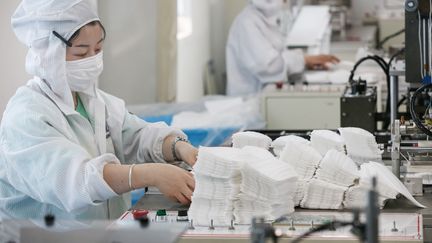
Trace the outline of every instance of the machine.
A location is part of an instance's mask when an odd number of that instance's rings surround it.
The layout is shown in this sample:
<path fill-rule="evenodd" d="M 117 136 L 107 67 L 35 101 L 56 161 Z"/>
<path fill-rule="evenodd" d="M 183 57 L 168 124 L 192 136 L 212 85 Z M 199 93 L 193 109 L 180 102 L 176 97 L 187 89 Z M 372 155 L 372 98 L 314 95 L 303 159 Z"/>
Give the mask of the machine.
<path fill-rule="evenodd" d="M 393 66 L 390 72 L 391 78 L 390 98 L 392 127 L 391 132 L 391 152 L 392 166 L 394 174 L 399 177 L 401 176 L 401 166 L 407 172 L 430 172 L 432 163 L 432 144 L 428 141 L 432 135 L 431 128 L 431 98 L 430 91 L 432 87 L 431 83 L 432 45 L 432 7 L 429 0 L 406 0 L 405 3 L 405 63 L 406 67 L 397 66 Z M 399 88 L 399 77 L 405 76 L 406 80 L 410 85 L 407 91 L 409 98 L 409 111 L 411 116 L 411 120 L 399 119 L 397 105 L 399 102 L 398 98 Z"/>

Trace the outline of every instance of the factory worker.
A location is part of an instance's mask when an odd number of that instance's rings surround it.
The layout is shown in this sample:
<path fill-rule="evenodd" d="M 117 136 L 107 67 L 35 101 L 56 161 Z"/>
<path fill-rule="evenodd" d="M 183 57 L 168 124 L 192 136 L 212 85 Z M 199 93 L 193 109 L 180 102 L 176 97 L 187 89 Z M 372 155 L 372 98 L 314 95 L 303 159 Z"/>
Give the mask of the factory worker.
<path fill-rule="evenodd" d="M 197 150 L 188 143 L 184 134 L 163 124 L 146 123 L 128 112 L 123 101 L 96 88 L 96 82 L 103 69 L 103 45 L 105 33 L 92 0 L 23 0 L 12 17 L 12 26 L 19 40 L 29 47 L 25 68 L 33 77 L 25 87 L 20 87 L 8 103 L 0 128 L 0 209 L 17 218 L 41 218 L 48 213 L 63 219 L 113 219 L 118 217 L 130 207 L 129 191 L 148 186 L 156 186 L 166 196 L 185 204 L 190 202 L 195 180 L 190 173 L 168 163 L 177 160 L 182 160 L 193 166 L 196 160 Z"/>
<path fill-rule="evenodd" d="M 339 61 L 336 57 L 329 55 L 304 56 L 302 52 L 298 50 L 288 50 L 285 45 L 286 37 L 280 27 L 290 25 L 281 22 L 281 17 L 286 10 L 287 0 L 249 0 L 249 4 L 237 17 L 231 27 L 226 48 L 227 72 L 228 79 L 227 84 L 227 95 L 235 96 L 255 94 L 259 92 L 266 83 L 272 82 L 287 81 L 287 74 L 294 74 L 303 72 L 305 66 L 310 69 L 320 69 L 325 68 L 326 63 L 335 63 Z"/>

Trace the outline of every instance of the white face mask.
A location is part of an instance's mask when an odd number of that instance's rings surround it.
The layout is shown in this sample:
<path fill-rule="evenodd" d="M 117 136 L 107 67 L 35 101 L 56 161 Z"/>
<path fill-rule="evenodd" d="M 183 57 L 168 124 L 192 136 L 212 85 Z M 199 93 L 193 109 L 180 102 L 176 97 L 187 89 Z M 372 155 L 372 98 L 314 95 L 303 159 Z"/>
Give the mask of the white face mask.
<path fill-rule="evenodd" d="M 66 61 L 66 70 L 67 80 L 71 91 L 75 92 L 79 92 L 94 96 L 96 91 L 96 83 L 99 77 L 103 70 L 103 51 L 94 56 L 83 59 L 72 61 Z"/>

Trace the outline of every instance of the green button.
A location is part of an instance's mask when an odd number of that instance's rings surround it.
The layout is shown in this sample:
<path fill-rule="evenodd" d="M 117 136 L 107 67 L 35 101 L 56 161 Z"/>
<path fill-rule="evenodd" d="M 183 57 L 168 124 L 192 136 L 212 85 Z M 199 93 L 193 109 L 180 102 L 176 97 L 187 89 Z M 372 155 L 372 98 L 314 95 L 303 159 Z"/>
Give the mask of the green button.
<path fill-rule="evenodd" d="M 157 211 L 156 216 L 166 216 L 167 214 L 165 209 L 161 209 Z"/>

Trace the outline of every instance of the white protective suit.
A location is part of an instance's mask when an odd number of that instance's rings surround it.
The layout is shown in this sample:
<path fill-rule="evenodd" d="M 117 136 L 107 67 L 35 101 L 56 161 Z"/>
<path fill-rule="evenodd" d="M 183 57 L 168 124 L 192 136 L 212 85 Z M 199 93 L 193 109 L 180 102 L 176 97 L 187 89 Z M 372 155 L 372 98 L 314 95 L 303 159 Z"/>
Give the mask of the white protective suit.
<path fill-rule="evenodd" d="M 304 69 L 305 65 L 303 53 L 298 50 L 288 50 L 285 43 L 286 37 L 281 31 L 278 22 L 279 17 L 283 14 L 283 0 L 250 0 L 249 4 L 237 17 L 231 27 L 226 48 L 227 74 L 228 78 L 227 85 L 227 95 L 235 96 L 255 94 L 261 91 L 264 84 L 271 82 L 286 81 L 289 74 L 301 73 Z"/>
<path fill-rule="evenodd" d="M 55 31 L 67 39 L 77 30 L 91 21 L 98 20 L 97 11 L 91 0 L 24 0 L 19 6 L 12 18 L 12 24 L 18 39 L 29 47 L 26 63 L 27 72 L 35 76 L 26 86 L 19 88 L 9 103 L 4 114 L 0 129 L 0 210 L 6 211 L 11 217 L 22 218 L 42 218 L 45 214 L 50 213 L 61 219 L 114 219 L 130 207 L 129 194 L 117 195 L 103 179 L 103 168 L 108 163 L 121 163 L 164 162 L 162 151 L 162 142 L 167 135 L 186 136 L 180 131 L 172 129 L 163 124 L 149 124 L 128 112 L 123 101 L 95 88 L 93 93 L 79 95 L 89 116 L 88 120 L 75 111 L 71 92 L 66 79 L 66 45 L 51 33 Z"/>

